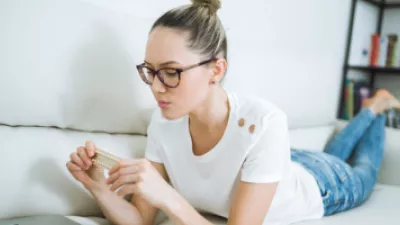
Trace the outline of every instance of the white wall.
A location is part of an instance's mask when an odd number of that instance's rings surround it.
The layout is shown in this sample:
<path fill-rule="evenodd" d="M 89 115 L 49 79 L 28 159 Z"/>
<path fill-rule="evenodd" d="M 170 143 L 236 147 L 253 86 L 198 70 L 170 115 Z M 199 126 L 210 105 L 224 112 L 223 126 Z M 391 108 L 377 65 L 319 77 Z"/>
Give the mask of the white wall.
<path fill-rule="evenodd" d="M 163 12 L 169 8 L 190 2 L 185 0 L 166 1 L 162 0 L 122 0 L 118 1 L 106 0 L 2 0 L 0 4 L 0 50 L 0 89 L 2 93 L 0 97 L 0 123 L 11 123 L 15 125 L 52 125 L 68 127 L 77 124 L 88 124 L 77 128 L 90 128 L 89 124 L 102 124 L 107 115 L 120 118 L 113 123 L 126 128 L 132 125 L 127 117 L 138 107 L 148 107 L 153 104 L 151 98 L 142 96 L 149 94 L 137 76 L 133 66 L 142 62 L 147 32 L 154 20 Z M 350 0 L 301 0 L 272 1 L 258 0 L 241 1 L 229 0 L 222 0 L 222 8 L 219 14 L 227 30 L 230 45 L 229 52 L 230 66 L 226 84 L 227 89 L 241 93 L 259 95 L 277 104 L 288 114 L 291 127 L 298 127 L 327 124 L 333 122 L 336 117 L 350 6 Z M 90 113 L 85 117 L 71 119 L 70 114 Z"/>
<path fill-rule="evenodd" d="M 326 124 L 334 120 L 336 115 L 345 46 L 350 5 L 350 1 L 318 0 L 308 0 L 302 1 L 291 0 L 287 1 L 257 1 L 261 3 L 256 8 L 253 3 L 244 4 L 240 1 L 233 1 L 231 9 L 226 8 L 226 19 L 228 12 L 239 15 L 231 18 L 230 22 L 240 24 L 242 28 L 248 30 L 246 33 L 232 31 L 228 33 L 231 42 L 232 52 L 237 56 L 231 60 L 231 71 L 235 71 L 235 76 L 227 77 L 227 86 L 239 92 L 252 93 L 263 96 L 278 104 L 288 113 L 292 127 Z M 247 36 L 258 36 L 260 41 L 256 43 L 249 42 Z M 244 10 L 248 10 L 252 13 L 247 16 L 240 16 Z M 240 65 L 248 65 L 246 68 Z"/>

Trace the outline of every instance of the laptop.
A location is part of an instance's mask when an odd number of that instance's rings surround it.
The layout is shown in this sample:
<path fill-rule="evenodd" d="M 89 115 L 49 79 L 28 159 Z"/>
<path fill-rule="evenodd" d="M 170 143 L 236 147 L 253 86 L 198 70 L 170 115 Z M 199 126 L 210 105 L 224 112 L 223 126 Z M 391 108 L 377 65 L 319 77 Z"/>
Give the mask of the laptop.
<path fill-rule="evenodd" d="M 33 216 L 21 217 L 6 219 L 0 219 L 0 225 L 79 225 L 79 224 L 61 215 L 41 215 L 39 216 Z"/>

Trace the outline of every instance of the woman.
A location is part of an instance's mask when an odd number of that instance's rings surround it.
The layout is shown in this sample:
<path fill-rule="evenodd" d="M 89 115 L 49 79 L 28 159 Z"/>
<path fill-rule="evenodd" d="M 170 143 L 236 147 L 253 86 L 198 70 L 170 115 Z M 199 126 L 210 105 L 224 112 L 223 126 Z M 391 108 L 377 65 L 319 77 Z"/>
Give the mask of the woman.
<path fill-rule="evenodd" d="M 343 131 L 333 138 L 324 153 L 314 153 L 298 150 L 290 150 L 286 115 L 273 104 L 255 98 L 226 93 L 220 85 L 227 68 L 227 41 L 224 29 L 216 14 L 220 4 L 218 0 L 193 0 L 193 4 L 173 9 L 161 16 L 155 23 L 149 35 L 146 51 L 145 62 L 137 67 L 142 79 L 149 84 L 160 109 L 154 113 L 148 131 L 146 159 L 125 159 L 109 171 L 109 176 L 107 180 L 98 168 L 91 163 L 95 148 L 94 143 L 88 142 L 72 154 L 67 166 L 72 175 L 92 193 L 108 219 L 115 224 L 152 224 L 157 211 L 162 209 L 175 224 L 212 224 L 197 212 L 205 211 L 228 218 L 228 225 L 259 224 L 287 224 L 299 221 L 319 218 L 355 207 L 367 199 L 375 183 L 383 153 L 384 125 L 384 112 L 393 107 L 400 108 L 400 103 L 386 91 L 380 91 L 366 103 L 365 108 Z M 134 194 L 130 203 L 119 196 Z M 346 163 L 353 154 L 353 167 Z"/>

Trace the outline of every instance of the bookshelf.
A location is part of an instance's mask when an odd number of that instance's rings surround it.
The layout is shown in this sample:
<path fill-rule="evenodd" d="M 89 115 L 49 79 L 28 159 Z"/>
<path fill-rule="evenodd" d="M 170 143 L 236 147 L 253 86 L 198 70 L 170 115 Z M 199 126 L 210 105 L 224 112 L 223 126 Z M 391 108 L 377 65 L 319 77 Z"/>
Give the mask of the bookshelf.
<path fill-rule="evenodd" d="M 369 77 L 369 87 L 374 90 L 375 86 L 375 78 L 378 76 L 392 76 L 400 80 L 400 67 L 396 68 L 386 67 L 382 67 L 359 65 L 353 65 L 349 64 L 349 61 L 351 49 L 353 34 L 355 24 L 356 8 L 358 3 L 363 2 L 369 4 L 374 7 L 377 7 L 378 13 L 377 21 L 370 21 L 372 23 L 376 22 L 377 25 L 375 31 L 377 34 L 381 35 L 385 12 L 388 10 L 399 10 L 400 14 L 400 0 L 351 0 L 350 20 L 349 21 L 347 38 L 346 42 L 345 57 L 343 65 L 342 78 L 341 90 L 340 95 L 340 103 L 337 114 L 339 119 L 346 119 L 344 113 L 345 115 L 344 109 L 346 105 L 345 95 L 346 91 L 346 80 L 348 79 L 348 75 L 350 71 L 357 71 L 362 72 Z"/>

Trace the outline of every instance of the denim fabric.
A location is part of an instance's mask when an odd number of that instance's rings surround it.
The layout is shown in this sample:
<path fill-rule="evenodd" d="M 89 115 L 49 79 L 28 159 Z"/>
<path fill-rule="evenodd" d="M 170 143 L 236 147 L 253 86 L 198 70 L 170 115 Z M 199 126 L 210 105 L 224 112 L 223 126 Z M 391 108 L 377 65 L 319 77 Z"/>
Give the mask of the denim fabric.
<path fill-rule="evenodd" d="M 363 109 L 353 120 L 328 143 L 324 152 L 313 152 L 295 149 L 292 149 L 292 160 L 299 163 L 307 169 L 315 178 L 319 186 L 324 206 L 324 215 L 327 216 L 353 208 L 358 206 L 368 199 L 377 180 L 378 171 L 382 161 L 384 145 L 385 123 L 386 119 L 384 115 L 375 116 L 369 109 Z"/>

